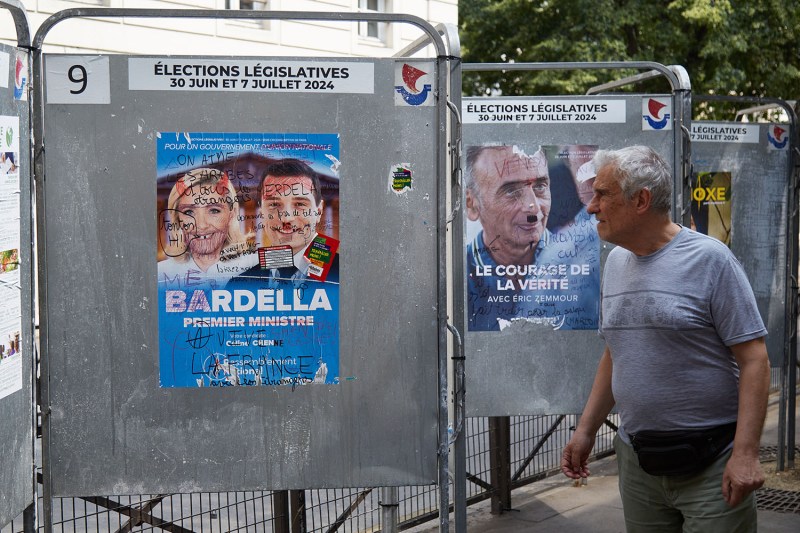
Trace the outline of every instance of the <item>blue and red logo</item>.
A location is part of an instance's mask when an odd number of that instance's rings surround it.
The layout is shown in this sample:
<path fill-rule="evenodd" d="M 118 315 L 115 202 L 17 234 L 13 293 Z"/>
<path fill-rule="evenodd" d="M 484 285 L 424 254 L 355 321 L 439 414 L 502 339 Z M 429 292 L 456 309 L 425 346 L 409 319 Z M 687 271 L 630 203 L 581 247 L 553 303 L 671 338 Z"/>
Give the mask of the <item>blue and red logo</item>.
<path fill-rule="evenodd" d="M 395 89 L 405 103 L 412 106 L 431 105 L 430 103 L 426 104 L 432 88 L 432 84 L 422 82 L 422 88 L 418 87 L 421 78 L 427 77 L 430 73 L 405 63 L 403 63 L 401 71 L 402 85 L 395 85 Z"/>
<path fill-rule="evenodd" d="M 27 62 L 21 57 L 17 57 L 15 63 L 15 77 L 14 98 L 17 100 L 27 100 L 25 91 L 27 80 Z"/>
<path fill-rule="evenodd" d="M 779 125 L 770 125 L 767 131 L 767 137 L 770 148 L 777 150 L 782 150 L 787 147 L 789 139 L 789 131 L 786 127 Z"/>
<path fill-rule="evenodd" d="M 671 124 L 671 99 L 667 98 L 650 98 L 643 99 L 643 107 L 642 111 L 643 115 L 643 129 L 661 130 L 668 129 L 672 129 Z"/>

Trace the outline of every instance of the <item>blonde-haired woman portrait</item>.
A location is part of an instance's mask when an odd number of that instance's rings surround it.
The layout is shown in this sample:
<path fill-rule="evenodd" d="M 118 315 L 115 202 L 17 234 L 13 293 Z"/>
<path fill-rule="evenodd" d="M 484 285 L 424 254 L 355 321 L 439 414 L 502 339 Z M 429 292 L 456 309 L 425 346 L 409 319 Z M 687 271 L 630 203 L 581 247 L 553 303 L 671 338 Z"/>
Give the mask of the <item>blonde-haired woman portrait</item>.
<path fill-rule="evenodd" d="M 186 173 L 178 179 L 170 192 L 166 209 L 160 217 L 159 241 L 167 259 L 158 262 L 159 283 L 178 288 L 222 288 L 231 278 L 257 264 L 257 255 L 247 240 L 251 237 L 243 232 L 238 217 L 241 200 L 225 172 L 210 168 L 198 168 Z"/>

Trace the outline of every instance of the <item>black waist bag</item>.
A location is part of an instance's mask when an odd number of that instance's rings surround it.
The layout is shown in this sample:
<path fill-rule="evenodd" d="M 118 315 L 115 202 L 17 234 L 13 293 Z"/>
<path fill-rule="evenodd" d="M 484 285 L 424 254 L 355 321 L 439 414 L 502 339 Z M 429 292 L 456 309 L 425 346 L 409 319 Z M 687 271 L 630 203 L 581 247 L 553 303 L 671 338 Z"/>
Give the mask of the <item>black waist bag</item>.
<path fill-rule="evenodd" d="M 649 474 L 663 476 L 674 476 L 695 474 L 711 464 L 732 441 L 736 430 L 736 422 L 704 430 L 652 431 L 641 431 L 631 436 L 631 442 L 642 469 Z"/>

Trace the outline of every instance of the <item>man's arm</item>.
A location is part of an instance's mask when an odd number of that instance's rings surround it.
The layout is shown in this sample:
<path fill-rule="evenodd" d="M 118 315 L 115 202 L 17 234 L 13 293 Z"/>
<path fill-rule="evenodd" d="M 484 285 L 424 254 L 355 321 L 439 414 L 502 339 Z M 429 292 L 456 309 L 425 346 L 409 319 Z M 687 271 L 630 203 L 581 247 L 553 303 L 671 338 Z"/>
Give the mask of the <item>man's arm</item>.
<path fill-rule="evenodd" d="M 759 459 L 760 439 L 767 408 L 770 379 L 770 367 L 764 337 L 734 345 L 730 347 L 740 369 L 737 427 L 732 454 L 728 462 L 723 477 L 722 492 L 727 504 L 734 508 L 751 492 L 763 485 L 764 478 Z"/>
<path fill-rule="evenodd" d="M 609 348 L 606 346 L 598 366 L 591 392 L 575 432 L 563 450 L 561 463 L 562 471 L 568 478 L 577 479 L 588 477 L 591 473 L 587 467 L 589 455 L 594 445 L 596 434 L 615 404 L 612 392 L 611 384 L 613 364 Z"/>

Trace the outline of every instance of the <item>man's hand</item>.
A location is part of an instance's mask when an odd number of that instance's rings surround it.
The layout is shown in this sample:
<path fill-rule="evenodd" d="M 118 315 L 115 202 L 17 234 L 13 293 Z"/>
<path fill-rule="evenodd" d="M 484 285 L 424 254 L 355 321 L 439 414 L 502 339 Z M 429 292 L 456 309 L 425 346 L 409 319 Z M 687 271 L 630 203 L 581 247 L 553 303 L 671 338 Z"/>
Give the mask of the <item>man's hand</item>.
<path fill-rule="evenodd" d="M 746 496 L 763 485 L 765 480 L 758 457 L 745 456 L 734 453 L 728 461 L 723 475 L 722 486 L 722 494 L 727 504 L 731 507 L 735 507 L 741 503 Z"/>
<path fill-rule="evenodd" d="M 594 444 L 594 437 L 589 437 L 577 431 L 572 437 L 565 447 L 562 453 L 561 468 L 563 473 L 568 477 L 572 479 L 579 479 L 588 477 L 590 474 L 588 467 L 588 458 Z"/>
<path fill-rule="evenodd" d="M 561 468 L 563 473 L 571 479 L 579 479 L 588 477 L 590 472 L 587 466 L 589 455 L 594 445 L 597 432 L 614 406 L 614 400 L 611 385 L 613 366 L 610 349 L 606 346 L 600 360 L 590 396 L 574 433 L 562 452 Z"/>

